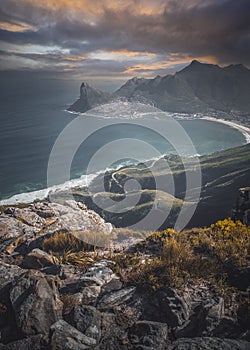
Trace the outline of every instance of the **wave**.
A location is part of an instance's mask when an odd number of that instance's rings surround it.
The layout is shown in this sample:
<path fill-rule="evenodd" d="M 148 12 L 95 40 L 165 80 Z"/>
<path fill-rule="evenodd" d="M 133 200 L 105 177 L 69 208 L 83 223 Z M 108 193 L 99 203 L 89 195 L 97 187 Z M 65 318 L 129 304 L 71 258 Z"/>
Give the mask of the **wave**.
<path fill-rule="evenodd" d="M 82 175 L 78 178 L 69 180 L 64 183 L 56 185 L 46 188 L 29 192 L 25 192 L 8 197 L 10 198 L 0 200 L 0 205 L 6 205 L 25 204 L 32 203 L 36 201 L 46 200 L 49 196 L 58 191 L 64 191 L 71 190 L 74 188 L 79 187 L 83 188 L 84 187 L 88 187 L 95 178 L 99 175 L 104 173 L 108 171 L 115 171 L 120 169 L 124 167 L 139 164 L 126 159 L 125 161 L 121 162 L 115 166 L 98 171 L 93 174 Z M 148 160 L 143 160 L 144 163 Z"/>
<path fill-rule="evenodd" d="M 1 200 L 0 201 L 0 205 L 13 205 L 23 203 L 31 203 L 35 201 L 42 200 L 46 199 L 51 194 L 54 192 L 62 190 L 69 190 L 75 187 L 81 186 L 82 187 L 87 187 L 96 176 L 97 176 L 104 171 L 101 171 L 94 174 L 83 175 L 79 178 L 70 180 L 62 184 L 52 186 L 44 189 L 28 192 L 26 192 L 14 195 L 9 198 Z"/>

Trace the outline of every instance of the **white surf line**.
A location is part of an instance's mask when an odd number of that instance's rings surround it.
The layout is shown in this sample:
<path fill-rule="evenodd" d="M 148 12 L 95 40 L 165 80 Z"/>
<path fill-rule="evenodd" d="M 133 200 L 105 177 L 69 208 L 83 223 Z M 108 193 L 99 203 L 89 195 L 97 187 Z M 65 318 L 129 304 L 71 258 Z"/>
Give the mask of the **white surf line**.
<path fill-rule="evenodd" d="M 250 128 L 246 126 L 239 124 L 235 122 L 230 121 L 223 119 L 218 119 L 214 117 L 205 116 L 201 118 L 201 119 L 210 121 L 222 123 L 229 126 L 234 128 L 240 131 L 244 136 L 246 140 L 246 143 L 250 143 Z"/>
<path fill-rule="evenodd" d="M 79 186 L 83 187 L 87 187 L 95 177 L 96 177 L 103 172 L 99 171 L 94 174 L 83 175 L 79 178 L 69 180 L 61 184 L 56 185 L 38 190 L 16 194 L 6 199 L 0 200 L 0 205 L 4 205 L 27 204 L 32 203 L 35 201 L 41 201 L 46 199 L 49 195 L 54 193 L 57 191 L 64 191 L 71 190 Z"/>

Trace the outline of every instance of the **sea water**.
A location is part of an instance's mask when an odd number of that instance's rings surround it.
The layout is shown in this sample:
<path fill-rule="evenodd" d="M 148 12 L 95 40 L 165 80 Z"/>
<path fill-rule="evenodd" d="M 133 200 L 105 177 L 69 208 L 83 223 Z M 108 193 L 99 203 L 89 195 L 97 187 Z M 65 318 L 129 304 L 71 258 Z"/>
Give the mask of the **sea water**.
<path fill-rule="evenodd" d="M 47 168 L 52 149 L 61 132 L 76 118 L 83 118 L 86 128 L 94 124 L 97 131 L 87 138 L 79 148 L 72 160 L 71 169 L 71 180 L 65 184 L 61 184 L 61 188 L 67 188 L 77 185 L 87 185 L 96 173 L 104 170 L 102 162 L 96 162 L 92 174 L 85 175 L 89 162 L 99 149 L 116 140 L 132 139 L 141 140 L 155 148 L 160 154 L 175 153 L 174 148 L 161 136 L 152 130 L 139 126 L 131 125 L 129 118 L 140 118 L 140 124 L 143 124 L 143 113 L 134 113 L 127 115 L 123 115 L 123 110 L 119 111 L 122 102 L 117 103 L 113 109 L 117 112 L 109 117 L 118 119 L 122 122 L 100 130 L 98 124 L 103 116 L 90 113 L 79 115 L 66 112 L 67 107 L 75 101 L 79 94 L 79 81 L 48 79 L 31 79 L 13 77 L 0 79 L 1 98 L 0 96 L 1 107 L 0 116 L 1 120 L 0 137 L 0 201 L 17 195 L 25 201 L 41 198 L 47 194 Z M 181 118 L 178 122 L 190 137 L 195 148 L 195 154 L 183 154 L 187 156 L 210 154 L 214 152 L 242 145 L 247 141 L 240 131 L 226 125 L 211 121 L 190 118 L 186 119 Z M 136 154 L 136 149 L 132 149 L 135 160 L 142 161 L 154 156 L 150 152 L 146 154 Z M 114 168 L 134 161 L 123 157 L 120 161 L 118 152 L 116 164 L 111 164 Z M 67 138 L 61 146 L 62 160 L 71 141 Z M 130 141 L 126 145 L 126 149 L 131 155 Z M 165 128 L 164 120 L 160 120 L 163 129 Z M 147 105 L 142 108 L 147 114 Z M 38 191 L 33 196 L 28 193 Z M 185 153 L 185 146 L 182 152 Z M 130 110 L 134 108 L 130 105 Z M 16 199 L 11 202 L 19 201 Z"/>

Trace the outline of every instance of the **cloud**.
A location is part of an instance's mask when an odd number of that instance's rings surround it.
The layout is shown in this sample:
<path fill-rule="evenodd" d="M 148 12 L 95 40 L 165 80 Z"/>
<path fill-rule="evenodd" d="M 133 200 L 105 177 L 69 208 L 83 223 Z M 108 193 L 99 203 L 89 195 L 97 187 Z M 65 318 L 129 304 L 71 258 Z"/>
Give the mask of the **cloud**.
<path fill-rule="evenodd" d="M 56 70 L 68 65 L 69 70 L 80 70 L 87 74 L 102 72 L 113 74 L 112 65 L 115 73 L 126 75 L 133 74 L 153 74 L 157 72 L 166 73 L 194 58 L 220 64 L 242 63 L 250 67 L 250 23 L 249 19 L 250 7 L 250 0 L 206 0 L 169 0 L 165 1 L 157 0 L 119 0 L 115 1 L 107 0 L 46 0 L 42 1 L 34 0 L 1 0 L 0 7 L 0 40 L 5 43 L 4 50 L 8 56 L 15 57 L 15 65 L 34 62 L 38 65 L 52 65 Z M 39 55 L 32 51 L 32 47 L 39 46 L 46 46 L 46 53 Z M 21 47 L 16 54 L 11 49 L 11 45 Z M 3 68 L 7 57 L 1 53 Z M 22 52 L 22 47 L 30 46 L 30 51 Z M 61 53 L 54 54 L 55 46 Z M 98 61 L 98 71 L 94 70 Z"/>

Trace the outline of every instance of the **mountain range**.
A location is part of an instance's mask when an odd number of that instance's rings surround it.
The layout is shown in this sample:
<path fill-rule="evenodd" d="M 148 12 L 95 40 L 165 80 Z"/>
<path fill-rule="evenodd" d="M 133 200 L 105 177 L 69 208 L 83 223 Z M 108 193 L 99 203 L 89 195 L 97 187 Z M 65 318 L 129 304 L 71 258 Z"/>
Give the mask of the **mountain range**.
<path fill-rule="evenodd" d="M 201 63 L 195 60 L 186 67 L 173 75 L 159 76 L 159 75 L 152 79 L 138 78 L 135 77 L 129 80 L 116 91 L 112 94 L 95 89 L 85 82 L 81 84 L 79 99 L 70 106 L 68 110 L 83 113 L 94 107 L 119 99 L 125 99 L 129 101 L 138 101 L 153 105 L 163 111 L 189 113 L 202 113 L 213 110 L 228 112 L 248 113 L 250 109 L 250 70 L 240 64 L 221 67 L 217 65 Z"/>

